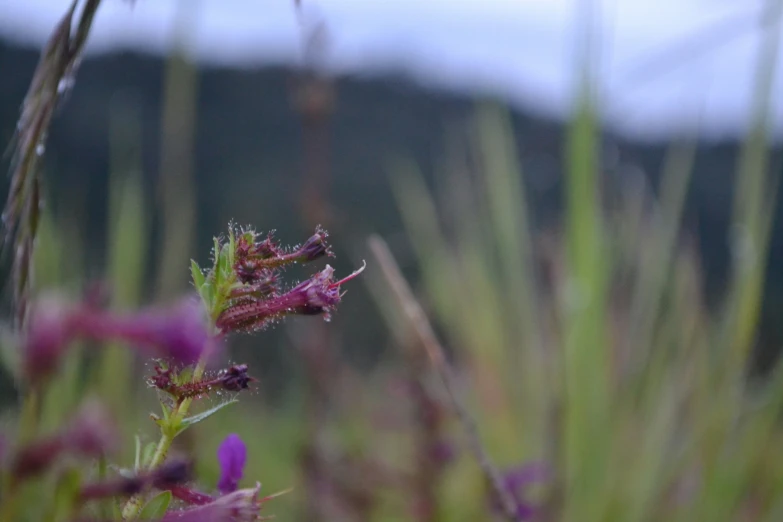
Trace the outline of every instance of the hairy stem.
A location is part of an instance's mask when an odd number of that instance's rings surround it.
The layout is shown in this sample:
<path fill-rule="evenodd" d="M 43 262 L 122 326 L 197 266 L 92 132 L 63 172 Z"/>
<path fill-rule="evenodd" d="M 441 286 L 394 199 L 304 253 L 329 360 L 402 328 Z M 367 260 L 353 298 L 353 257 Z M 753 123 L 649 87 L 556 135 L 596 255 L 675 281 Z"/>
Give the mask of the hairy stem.
<path fill-rule="evenodd" d="M 161 436 L 152 459 L 147 469 L 153 470 L 159 467 L 164 463 L 176 435 L 165 426 L 161 428 Z M 144 496 L 140 494 L 133 496 L 128 500 L 123 508 L 122 513 L 123 520 L 135 520 L 138 516 L 144 504 Z M 192 402 L 192 398 L 187 398 L 177 405 L 172 412 L 170 418 L 170 422 L 180 420 L 186 416 Z M 201 379 L 205 370 L 206 362 L 203 357 L 194 370 L 191 382 L 196 382 Z"/>

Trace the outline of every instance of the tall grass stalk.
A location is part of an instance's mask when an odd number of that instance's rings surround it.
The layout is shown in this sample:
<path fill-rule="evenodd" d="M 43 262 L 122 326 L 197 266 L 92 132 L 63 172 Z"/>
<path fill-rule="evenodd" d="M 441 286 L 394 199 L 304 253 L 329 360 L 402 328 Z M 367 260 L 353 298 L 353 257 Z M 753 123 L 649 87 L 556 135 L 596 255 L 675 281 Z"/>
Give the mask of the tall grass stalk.
<path fill-rule="evenodd" d="M 159 299 L 171 299 L 183 290 L 184 279 L 182 268 L 193 252 L 197 219 L 194 171 L 198 85 L 198 70 L 186 53 L 184 47 L 200 10 L 198 1 L 180 0 L 177 6 L 175 51 L 168 57 L 163 88 L 163 112 L 161 116 L 161 157 L 159 167 L 158 201 L 161 212 L 161 232 L 158 251 L 156 294 Z"/>

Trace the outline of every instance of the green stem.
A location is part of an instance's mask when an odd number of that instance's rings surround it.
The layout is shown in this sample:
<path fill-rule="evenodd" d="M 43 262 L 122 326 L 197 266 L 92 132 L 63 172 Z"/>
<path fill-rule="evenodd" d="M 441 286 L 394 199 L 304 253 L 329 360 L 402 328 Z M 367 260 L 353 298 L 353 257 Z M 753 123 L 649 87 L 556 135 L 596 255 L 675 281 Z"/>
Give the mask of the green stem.
<path fill-rule="evenodd" d="M 169 425 L 185 417 L 192 402 L 191 397 L 184 400 L 175 407 L 169 419 L 168 425 L 161 427 L 161 437 L 158 443 L 156 450 L 147 470 L 154 470 L 164 463 L 174 439 L 176 435 L 174 430 L 169 429 Z M 135 520 L 138 516 L 144 504 L 144 497 L 141 493 L 131 497 L 126 503 L 122 511 L 122 516 L 123 520 Z M 193 373 L 192 381 L 195 382 L 201 378 L 205 369 L 205 360 L 202 359 L 196 367 Z"/>

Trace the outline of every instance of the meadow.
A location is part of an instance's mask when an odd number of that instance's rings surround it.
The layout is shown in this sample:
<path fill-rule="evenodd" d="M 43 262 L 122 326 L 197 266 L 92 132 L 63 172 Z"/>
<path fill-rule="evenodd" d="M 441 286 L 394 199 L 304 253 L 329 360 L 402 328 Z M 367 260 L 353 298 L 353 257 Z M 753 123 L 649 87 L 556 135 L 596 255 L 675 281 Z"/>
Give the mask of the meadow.
<path fill-rule="evenodd" d="M 779 11 L 760 54 L 750 126 L 736 167 L 731 210 L 731 270 L 723 296 L 707 306 L 698 244 L 681 222 L 698 141 L 684 138 L 672 144 L 656 186 L 634 191 L 610 183 L 602 173 L 599 113 L 586 59 L 564 137 L 562 213 L 552 226 L 535 225 L 507 111 L 496 103 L 477 106 L 464 142 L 453 150 L 433 183 L 426 182 L 417 161 L 404 155 L 389 163 L 388 182 L 404 227 L 403 240 L 373 232 L 347 238 L 318 229 L 318 202 L 310 200 L 312 236 L 270 241 L 267 233 L 285 223 L 232 223 L 214 232 L 214 247 L 192 260 L 185 255 L 194 243 L 195 188 L 181 159 L 192 145 L 187 134 L 171 132 L 160 162 L 183 175 L 162 178 L 158 193 L 150 193 L 137 166 L 120 153 L 138 136 L 129 115 L 112 114 L 114 163 L 110 164 L 106 250 L 97 255 L 68 201 L 47 192 L 40 148 L 66 78 L 78 90 L 78 73 L 72 69 L 91 24 L 89 15 L 66 19 L 71 34 L 55 31 L 23 104 L 6 214 L 13 261 L 13 300 L 2 339 L 3 367 L 16 386 L 15 407 L 2 411 L 0 522 L 116 520 L 254 520 L 273 514 L 277 520 L 436 521 L 501 520 L 576 521 L 777 521 L 783 519 L 783 368 L 776 361 L 762 376 L 750 375 L 764 288 L 778 179 L 769 162 L 768 114 L 779 35 Z M 363 287 L 384 324 L 382 359 L 368 370 L 346 362 L 339 331 L 353 328 L 349 304 L 355 287 Z M 274 369 L 243 360 L 234 343 L 250 338 L 259 351 L 272 331 L 283 332 L 295 366 L 272 401 L 264 387 Z M 187 86 L 193 71 L 172 59 L 163 119 L 176 129 L 194 107 Z M 331 272 L 330 242 L 341 243 L 339 270 Z M 104 260 L 98 277 L 84 268 L 88 257 Z M 148 213 L 158 204 L 163 218 L 152 231 Z M 41 192 L 58 204 L 38 207 Z M 317 172 L 320 159 L 317 146 L 310 165 Z"/>

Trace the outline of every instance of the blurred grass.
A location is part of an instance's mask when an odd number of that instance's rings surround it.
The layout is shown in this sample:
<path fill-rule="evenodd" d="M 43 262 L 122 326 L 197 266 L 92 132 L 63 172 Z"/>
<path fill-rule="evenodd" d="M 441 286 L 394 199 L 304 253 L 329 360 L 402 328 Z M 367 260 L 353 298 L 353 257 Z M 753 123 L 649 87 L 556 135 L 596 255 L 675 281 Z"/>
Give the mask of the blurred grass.
<path fill-rule="evenodd" d="M 664 166 L 658 202 L 640 209 L 639 202 L 627 200 L 609 213 L 600 206 L 603 190 L 595 170 L 595 130 L 590 107 L 583 105 L 575 114 L 568 143 L 567 193 L 563 232 L 551 263 L 555 275 L 548 287 L 529 257 L 532 231 L 520 230 L 518 223 L 528 221 L 522 188 L 509 189 L 508 177 L 519 179 L 514 148 L 500 145 L 510 137 L 508 119 L 495 108 L 484 108 L 476 119 L 488 162 L 481 163 L 480 182 L 468 189 L 480 202 L 461 201 L 459 216 L 438 209 L 414 166 L 408 165 L 394 173 L 393 184 L 418 261 L 431 306 L 456 354 L 459 368 L 466 370 L 490 451 L 509 466 L 530 459 L 549 461 L 558 470 L 558 486 L 550 491 L 553 504 L 547 520 L 744 520 L 766 520 L 779 510 L 780 476 L 762 463 L 777 462 L 783 455 L 776 443 L 783 434 L 778 422 L 782 384 L 778 375 L 762 383 L 748 382 L 745 374 L 756 325 L 771 209 L 770 202 L 759 198 L 775 192 L 764 169 L 760 174 L 737 172 L 737 192 L 756 194 L 757 201 L 746 205 L 741 224 L 758 241 L 752 269 L 738 267 L 721 315 L 710 317 L 702 301 L 698 260 L 678 226 L 693 158 L 693 146 L 687 143 L 674 147 Z M 528 408 L 509 401 L 516 386 L 524 387 Z M 513 441 L 501 436 L 511 426 L 525 426 Z M 450 241 L 442 229 L 458 231 Z M 676 496 L 692 480 L 693 490 Z M 755 154 L 766 154 L 766 147 L 755 147 Z M 633 234 L 621 233 L 634 223 Z"/>

